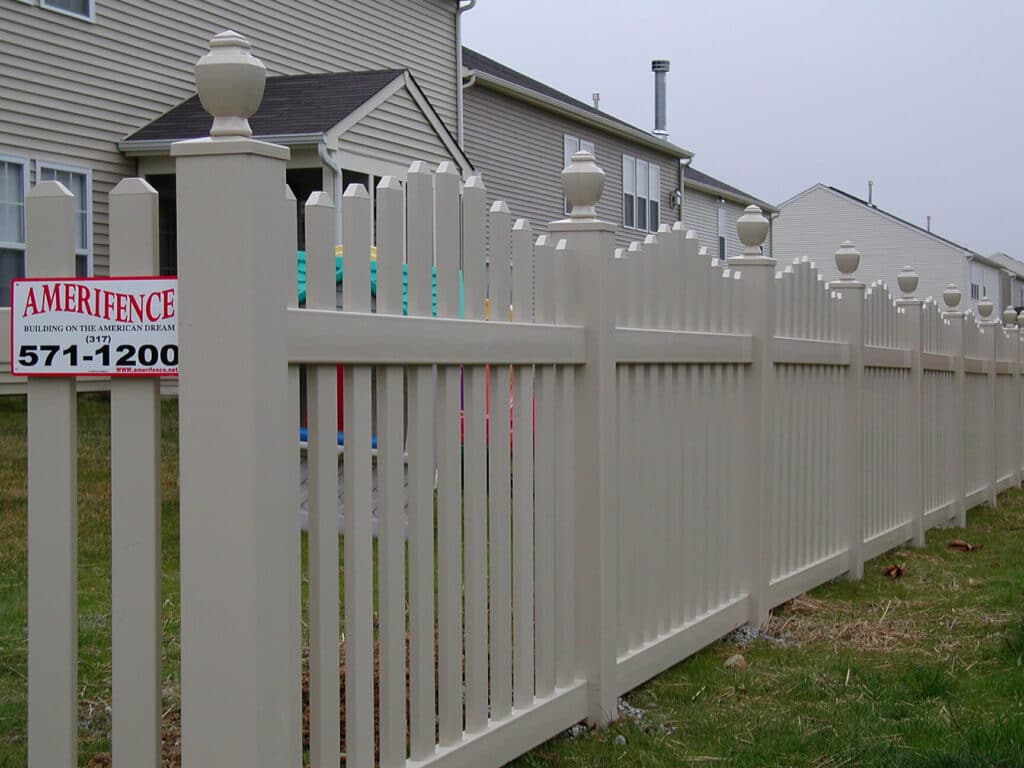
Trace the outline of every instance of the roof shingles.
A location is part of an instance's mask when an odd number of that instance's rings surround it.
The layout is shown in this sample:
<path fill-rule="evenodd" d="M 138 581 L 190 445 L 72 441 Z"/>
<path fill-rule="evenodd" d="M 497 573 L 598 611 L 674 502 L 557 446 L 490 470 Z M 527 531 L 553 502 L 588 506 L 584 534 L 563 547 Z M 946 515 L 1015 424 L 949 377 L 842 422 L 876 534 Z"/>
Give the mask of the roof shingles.
<path fill-rule="evenodd" d="M 267 81 L 260 109 L 249 119 L 254 136 L 272 136 L 322 134 L 343 120 L 387 85 L 405 73 L 400 69 L 270 77 Z M 181 103 L 128 137 L 126 141 L 167 141 L 200 138 L 208 135 L 212 119 L 202 106 L 197 95 Z"/>

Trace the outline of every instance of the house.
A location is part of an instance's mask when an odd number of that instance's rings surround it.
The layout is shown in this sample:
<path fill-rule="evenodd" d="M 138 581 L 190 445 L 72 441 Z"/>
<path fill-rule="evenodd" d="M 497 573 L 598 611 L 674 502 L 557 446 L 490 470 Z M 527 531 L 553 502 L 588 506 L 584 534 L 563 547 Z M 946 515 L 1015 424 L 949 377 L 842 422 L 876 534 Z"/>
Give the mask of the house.
<path fill-rule="evenodd" d="M 268 95 L 286 94 L 310 113 L 278 116 L 263 123 L 270 137 L 293 147 L 290 179 L 301 189 L 331 189 L 335 177 L 347 171 L 353 181 L 399 170 L 407 158 L 466 162 L 456 143 L 460 94 L 458 85 L 461 0 L 417 0 L 251 3 L 240 0 L 149 0 L 138 4 L 111 0 L 0 0 L 0 104 L 0 307 L 9 304 L 8 281 L 24 273 L 24 198 L 31 184 L 51 177 L 62 181 L 76 195 L 80 220 L 77 250 L 79 274 L 106 274 L 108 263 L 107 196 L 123 176 L 147 175 L 160 190 L 165 269 L 173 266 L 173 187 L 166 147 L 172 132 L 164 130 L 190 114 L 187 108 L 162 122 L 158 118 L 195 93 L 193 67 L 214 35 L 228 28 L 246 36 L 269 71 Z M 323 121 L 310 116 L 319 106 L 326 108 Z M 350 96 L 330 92 L 334 87 L 354 89 Z"/>
<path fill-rule="evenodd" d="M 657 231 L 659 225 L 681 220 L 697 234 L 715 257 L 740 251 L 734 223 L 746 205 L 756 203 L 769 215 L 776 208 L 689 166 L 694 153 L 669 142 L 663 124 L 652 133 L 632 125 L 508 67 L 472 49 L 463 48 L 464 148 L 483 177 L 490 200 L 506 200 L 515 215 L 527 218 L 542 232 L 549 222 L 567 214 L 558 176 L 574 152 L 583 149 L 592 152 L 606 175 L 605 190 L 597 209 L 599 216 L 617 225 L 616 240 L 621 247 Z M 668 62 L 655 62 L 655 74 L 668 72 Z"/>
<path fill-rule="evenodd" d="M 956 283 L 963 292 L 962 308 L 974 310 L 979 300 L 986 297 L 992 300 L 998 313 L 1010 305 L 1024 305 L 1024 264 L 1002 254 L 986 256 L 884 210 L 873 203 L 831 186 L 816 184 L 780 205 L 780 215 L 774 226 L 774 245 L 776 257 L 783 263 L 807 255 L 814 259 L 826 280 L 840 277 L 831 255 L 844 240 L 851 240 L 862 255 L 857 277 L 868 284 L 880 279 L 895 289 L 897 275 L 906 264 L 914 267 L 920 276 L 918 296 L 940 298 L 946 285 Z"/>

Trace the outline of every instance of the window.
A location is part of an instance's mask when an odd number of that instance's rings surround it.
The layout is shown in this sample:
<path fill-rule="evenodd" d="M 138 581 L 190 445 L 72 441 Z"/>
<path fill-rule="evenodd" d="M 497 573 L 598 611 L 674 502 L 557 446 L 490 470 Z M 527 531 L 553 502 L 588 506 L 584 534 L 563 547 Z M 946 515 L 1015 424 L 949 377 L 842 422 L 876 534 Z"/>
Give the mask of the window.
<path fill-rule="evenodd" d="M 980 297 L 980 286 L 976 283 L 972 282 L 970 292 L 972 300 L 978 300 Z"/>
<path fill-rule="evenodd" d="M 595 143 L 567 134 L 563 136 L 563 169 L 571 164 L 572 155 L 578 151 L 586 151 L 596 156 Z M 568 201 L 564 199 L 563 204 L 565 216 L 571 214 L 571 209 Z"/>
<path fill-rule="evenodd" d="M 75 238 L 76 268 L 76 276 L 83 277 L 91 275 L 91 183 L 89 170 L 67 166 L 39 163 L 37 171 L 38 181 L 55 180 L 64 185 L 75 196 L 76 226 Z"/>
<path fill-rule="evenodd" d="M 660 196 L 661 192 L 660 169 L 656 164 L 627 155 L 623 155 L 623 226 L 644 231 L 656 232 L 660 223 Z"/>
<path fill-rule="evenodd" d="M 94 18 L 94 5 L 93 0 L 40 0 L 41 7 L 92 21 Z"/>
<path fill-rule="evenodd" d="M 21 159 L 0 156 L 0 306 L 10 306 L 9 282 L 13 279 L 23 277 L 25 273 L 25 199 L 27 188 L 27 162 Z"/>
<path fill-rule="evenodd" d="M 623 155 L 623 226 L 630 228 L 635 228 L 636 180 L 636 161 L 634 157 Z"/>
<path fill-rule="evenodd" d="M 726 211 L 724 207 L 720 205 L 718 209 L 718 259 L 723 262 L 727 259 L 726 241 Z"/>

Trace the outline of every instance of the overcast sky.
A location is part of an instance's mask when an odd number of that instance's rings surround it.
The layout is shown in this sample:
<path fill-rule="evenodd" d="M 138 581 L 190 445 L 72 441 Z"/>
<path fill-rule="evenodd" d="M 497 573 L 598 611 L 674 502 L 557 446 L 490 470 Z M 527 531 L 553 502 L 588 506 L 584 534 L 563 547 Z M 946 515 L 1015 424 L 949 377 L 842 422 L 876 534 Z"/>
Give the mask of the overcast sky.
<path fill-rule="evenodd" d="M 1024 261 L 1024 77 L 1024 0 L 778 0 L 774 2 L 650 0 L 481 0 L 464 18 L 464 44 L 588 103 L 592 92 L 601 92 L 601 108 L 646 130 L 653 129 L 653 58 L 669 58 L 668 125 L 671 141 L 696 153 L 693 166 L 776 205 L 819 181 L 866 198 L 868 179 L 874 180 L 874 201 L 879 207 L 922 226 L 931 214 L 933 231 L 983 253 L 1000 250 Z"/>

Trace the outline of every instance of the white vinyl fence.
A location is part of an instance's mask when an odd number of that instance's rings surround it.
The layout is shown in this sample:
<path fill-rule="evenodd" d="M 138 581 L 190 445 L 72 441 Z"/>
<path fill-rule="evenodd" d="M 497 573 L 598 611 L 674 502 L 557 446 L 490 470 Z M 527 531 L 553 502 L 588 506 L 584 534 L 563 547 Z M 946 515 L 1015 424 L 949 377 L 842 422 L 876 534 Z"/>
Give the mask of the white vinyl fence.
<path fill-rule="evenodd" d="M 384 177 L 376 191 L 378 293 L 370 312 L 370 197 L 359 185 L 343 194 L 344 312 L 335 308 L 334 208 L 328 195 L 314 194 L 306 204 L 309 301 L 297 308 L 294 271 L 295 199 L 284 188 L 287 149 L 250 139 L 246 119 L 259 104 L 259 68 L 238 38 L 226 33 L 199 68 L 199 87 L 216 137 L 174 145 L 179 206 L 181 639 L 182 753 L 185 767 L 301 765 L 301 579 L 308 578 L 309 758 L 312 766 L 392 766 L 499 766 L 581 719 L 601 725 L 617 717 L 616 698 L 743 623 L 761 624 L 772 607 L 836 576 L 860 577 L 866 559 L 907 542 L 920 545 L 929 526 L 965 523 L 966 510 L 1021 482 L 1021 344 L 1018 329 L 963 314 L 955 287 L 945 291 L 946 310 L 914 297 L 916 274 L 899 276 L 904 299 L 856 281 L 858 254 L 848 242 L 834 255 L 843 278 L 826 286 L 809 260 L 783 266 L 760 254 L 768 223 L 753 206 L 737 222 L 744 250 L 720 264 L 679 223 L 616 253 L 612 225 L 593 217 L 604 176 L 588 153 L 577 153 L 562 177 L 574 213 L 538 237 L 501 202 L 486 210 L 483 182 L 459 177 L 452 165 L 412 165 L 405 180 Z M 76 763 L 76 518 L 74 381 L 31 380 L 29 389 L 29 758 L 32 768 L 66 768 Z M 159 766 L 160 678 L 159 437 L 155 383 L 126 380 L 113 385 L 113 749 L 116 768 Z M 42 182 L 28 197 L 29 271 L 36 275 L 74 274 L 73 198 L 57 182 Z M 143 181 L 126 179 L 111 195 L 112 265 L 120 274 L 156 270 L 156 196 Z M 299 365 L 307 366 L 309 497 L 308 572 L 299 566 Z M 344 530 L 337 536 L 336 378 L 344 363 Z M 370 495 L 376 471 L 379 530 L 374 548 Z M 408 315 L 402 313 L 402 264 L 408 264 Z M 339 641 L 343 638 L 344 702 L 339 694 Z M 214 70 L 234 68 L 217 90 Z M 436 268 L 437 317 L 430 292 Z"/>

